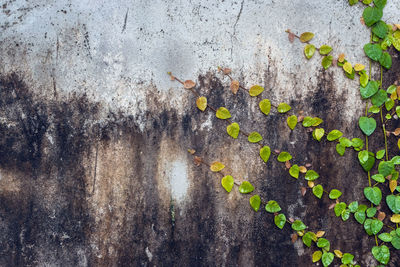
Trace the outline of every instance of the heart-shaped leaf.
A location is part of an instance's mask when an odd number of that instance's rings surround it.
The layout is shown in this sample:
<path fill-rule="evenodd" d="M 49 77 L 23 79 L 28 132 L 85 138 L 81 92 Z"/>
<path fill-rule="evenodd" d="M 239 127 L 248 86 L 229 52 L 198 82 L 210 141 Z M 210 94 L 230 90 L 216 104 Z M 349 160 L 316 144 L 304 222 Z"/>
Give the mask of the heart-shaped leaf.
<path fill-rule="evenodd" d="M 263 87 L 258 85 L 256 85 L 252 86 L 249 90 L 249 92 L 250 96 L 257 96 L 263 92 L 264 90 L 264 88 Z"/>
<path fill-rule="evenodd" d="M 323 194 L 323 189 L 322 185 L 319 184 L 319 185 L 313 187 L 312 190 L 313 194 L 318 198 L 321 199 L 321 198 Z"/>
<path fill-rule="evenodd" d="M 364 194 L 367 199 L 375 205 L 379 205 L 381 201 L 382 197 L 382 193 L 381 190 L 377 187 L 367 187 L 365 188 L 364 189 Z"/>
<path fill-rule="evenodd" d="M 260 149 L 260 156 L 263 160 L 266 163 L 269 159 L 271 154 L 271 150 L 269 146 L 265 146 Z"/>
<path fill-rule="evenodd" d="M 238 136 L 240 131 L 240 127 L 238 123 L 235 122 L 227 126 L 227 130 L 228 136 L 229 134 L 232 138 L 236 139 Z"/>
<path fill-rule="evenodd" d="M 243 181 L 239 187 L 239 192 L 243 194 L 246 194 L 252 192 L 254 189 L 253 185 L 249 182 L 248 181 L 244 181 L 244 183 Z"/>
<path fill-rule="evenodd" d="M 284 226 L 286 222 L 286 216 L 283 214 L 279 214 L 274 217 L 274 222 L 275 224 L 278 228 L 283 229 Z"/>
<path fill-rule="evenodd" d="M 268 201 L 268 202 L 265 207 L 266 211 L 272 213 L 278 212 L 282 209 L 281 208 L 277 202 L 273 200 L 272 200 Z"/>
<path fill-rule="evenodd" d="M 261 199 L 259 195 L 255 195 L 251 197 L 249 201 L 252 208 L 257 212 L 259 210 L 261 202 Z"/>
<path fill-rule="evenodd" d="M 223 187 L 228 193 L 231 192 L 232 189 L 234 184 L 234 180 L 232 176 L 230 175 L 226 175 L 228 176 L 224 176 L 221 180 L 221 184 Z"/>
<path fill-rule="evenodd" d="M 379 85 L 377 81 L 369 81 L 366 85 L 366 86 L 361 85 L 360 87 L 360 91 L 362 98 L 366 99 L 371 97 L 372 96 L 376 93 L 377 93 L 378 89 L 379 89 Z"/>
<path fill-rule="evenodd" d="M 393 213 L 398 214 L 400 213 L 400 196 L 390 195 L 389 194 L 386 198 L 386 202 L 388 206 Z"/>
<path fill-rule="evenodd" d="M 268 115 L 270 113 L 271 107 L 271 103 L 269 99 L 264 99 L 259 102 L 259 107 L 262 112 L 266 115 Z"/>
<path fill-rule="evenodd" d="M 385 245 L 381 245 L 383 246 L 374 246 L 372 249 L 372 253 L 375 259 L 379 262 L 386 265 L 389 262 L 390 258 L 390 253 L 389 248 Z"/>
<path fill-rule="evenodd" d="M 374 118 L 362 117 L 360 117 L 359 122 L 359 126 L 362 131 L 365 135 L 369 136 L 375 131 L 376 127 L 376 122 Z"/>
<path fill-rule="evenodd" d="M 298 165 L 295 164 L 294 166 L 293 164 L 289 170 L 289 174 L 293 177 L 297 179 L 299 177 L 299 173 L 300 169 Z"/>
<path fill-rule="evenodd" d="M 216 113 L 216 117 L 220 119 L 227 119 L 231 118 L 231 114 L 230 114 L 229 110 L 224 107 L 220 107 L 217 111 Z"/>

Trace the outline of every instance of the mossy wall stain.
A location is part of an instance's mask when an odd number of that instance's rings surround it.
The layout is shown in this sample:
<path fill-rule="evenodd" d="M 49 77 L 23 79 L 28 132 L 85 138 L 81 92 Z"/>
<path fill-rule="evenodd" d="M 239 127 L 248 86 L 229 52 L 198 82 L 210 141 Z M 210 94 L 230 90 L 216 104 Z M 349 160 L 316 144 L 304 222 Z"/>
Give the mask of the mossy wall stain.
<path fill-rule="evenodd" d="M 91 101 L 88 96 L 73 94 L 66 98 L 46 99 L 36 96 L 18 74 L 1 75 L 0 84 L 0 228 L 0 266 L 42 265 L 47 264 L 85 266 L 257 266 L 310 266 L 312 249 L 301 249 L 290 241 L 291 230 L 287 228 L 281 231 L 274 227 L 272 217 L 262 212 L 254 213 L 248 205 L 248 198 L 236 192 L 226 193 L 220 186 L 219 177 L 204 167 L 196 167 L 186 150 L 192 148 L 209 161 L 218 160 L 225 162 L 237 180 L 251 180 L 263 199 L 274 199 L 280 203 L 284 211 L 290 210 L 292 216 L 303 219 L 313 230 L 325 230 L 334 247 L 355 254 L 358 260 L 369 253 L 374 241 L 367 239 L 361 226 L 352 220 L 344 223 L 327 209 L 332 201 L 317 201 L 310 191 L 302 198 L 299 188 L 307 184 L 289 177 L 282 164 L 271 160 L 265 165 L 258 156 L 258 148 L 247 142 L 244 136 L 235 141 L 225 134 L 226 123 L 197 110 L 194 104 L 195 99 L 187 92 L 182 91 L 193 105 L 187 107 L 187 113 L 181 115 L 161 102 L 157 93 L 148 93 L 147 98 L 146 128 L 141 130 L 134 116 L 111 112 L 103 119 L 104 109 L 101 104 Z M 285 117 L 274 113 L 267 117 L 257 111 L 257 101 L 241 91 L 235 96 L 227 93 L 228 87 L 212 73 L 199 76 L 199 91 L 208 96 L 209 103 L 214 106 L 226 106 L 244 129 L 258 130 L 272 147 L 291 152 L 296 161 L 311 163 L 313 168 L 321 174 L 321 182 L 330 187 L 341 189 L 345 199 L 362 201 L 362 189 L 366 183 L 365 175 L 356 161 L 356 153 L 348 150 L 343 158 L 338 156 L 331 142 L 315 142 L 305 128 L 298 127 L 292 132 L 287 129 Z M 337 95 L 331 72 L 319 74 L 317 86 L 308 92 L 311 105 L 297 100 L 291 103 L 297 110 L 303 110 L 305 115 L 321 116 L 327 129 L 339 128 L 349 137 L 362 136 L 356 124 L 348 124 L 338 112 L 325 112 L 335 109 L 347 92 Z M 173 194 L 170 169 L 174 162 L 182 162 L 186 167 L 184 176 L 188 186 L 179 197 Z M 399 263 L 398 255 L 392 254 L 392 266 Z M 199 126 L 210 119 L 211 128 Z M 271 78 L 271 69 L 264 74 Z M 265 94 L 274 94 L 272 87 Z M 350 179 L 352 187 L 346 186 Z"/>

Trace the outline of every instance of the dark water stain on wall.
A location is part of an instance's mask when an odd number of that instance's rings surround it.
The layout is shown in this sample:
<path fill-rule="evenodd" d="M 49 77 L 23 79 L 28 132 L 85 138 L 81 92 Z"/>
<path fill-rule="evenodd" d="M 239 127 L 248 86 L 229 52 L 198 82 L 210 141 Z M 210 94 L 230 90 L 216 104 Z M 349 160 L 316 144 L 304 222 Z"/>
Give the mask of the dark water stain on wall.
<path fill-rule="evenodd" d="M 222 159 L 241 178 L 253 181 L 263 199 L 276 199 L 286 213 L 303 220 L 314 230 L 324 230 L 334 246 L 356 254 L 358 258 L 368 254 L 372 243 L 366 240 L 362 227 L 354 222 L 343 223 L 327 209 L 331 202 L 326 199 L 318 202 L 309 192 L 302 198 L 299 188 L 307 184 L 288 177 L 287 172 L 281 164 L 271 159 L 266 165 L 258 158 L 258 148 L 247 142 L 243 136 L 237 141 L 226 136 L 224 122 L 207 113 L 198 112 L 194 105 L 187 108 L 185 114 L 180 114 L 159 101 L 156 92 L 147 96 L 149 109 L 145 115 L 146 127 L 141 130 L 136 117 L 110 112 L 103 121 L 101 104 L 93 102 L 85 95 L 71 95 L 63 100 L 38 99 L 17 74 L 0 76 L 0 248 L 0 266 L 59 265 L 88 266 L 284 266 L 310 266 L 312 250 L 291 243 L 289 227 L 281 231 L 274 226 L 272 217 L 262 212 L 255 213 L 250 210 L 247 198 L 233 192 L 229 195 L 220 188 L 219 177 L 209 172 L 207 168 L 194 166 L 185 150 L 192 148 L 209 160 Z M 349 164 L 348 160 L 356 155 L 351 151 L 339 160 L 331 142 L 314 142 L 310 133 L 300 126 L 294 133 L 287 130 L 286 118 L 273 112 L 267 117 L 260 113 L 248 111 L 258 107 L 257 101 L 241 91 L 237 95 L 227 94 L 229 87 L 210 72 L 199 77 L 200 85 L 197 89 L 209 97 L 209 102 L 215 106 L 225 106 L 232 110 L 234 119 L 245 129 L 258 130 L 271 147 L 290 151 L 296 162 L 308 162 L 321 174 L 321 182 L 330 187 L 342 187 L 346 199 L 353 199 L 355 192 L 362 190 L 362 183 L 354 183 L 355 189 L 346 188 L 349 179 L 362 179 L 364 174 L 358 164 Z M 306 97 L 312 101 L 310 106 L 295 102 L 293 107 L 304 110 L 304 114 L 322 117 L 327 128 L 343 127 L 350 136 L 359 134 L 357 127 L 348 124 L 338 113 L 325 112 L 336 108 L 344 95 L 337 95 L 330 73 L 320 73 L 318 86 Z M 169 173 L 165 166 L 182 161 L 187 163 L 189 186 L 184 201 L 175 200 L 169 185 Z M 210 119 L 211 130 L 202 124 Z M 393 255 L 392 264 L 398 263 L 399 259 Z M 188 96 L 189 102 L 194 103 L 194 97 Z M 356 169 L 358 174 L 349 177 Z"/>

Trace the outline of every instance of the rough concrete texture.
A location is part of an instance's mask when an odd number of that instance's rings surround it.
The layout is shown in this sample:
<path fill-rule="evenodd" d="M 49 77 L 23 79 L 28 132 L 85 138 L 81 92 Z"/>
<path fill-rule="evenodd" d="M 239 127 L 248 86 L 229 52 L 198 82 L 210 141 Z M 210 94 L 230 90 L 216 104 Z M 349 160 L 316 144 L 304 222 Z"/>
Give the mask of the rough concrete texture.
<path fill-rule="evenodd" d="M 303 127 L 288 132 L 286 117 L 273 112 L 268 118 L 259 112 L 257 101 L 241 91 L 235 96 L 230 93 L 227 79 L 215 72 L 218 65 L 231 67 L 234 75 L 246 86 L 258 83 L 267 88 L 262 95 L 277 103 L 284 100 L 305 114 L 323 118 L 325 129 L 340 129 L 349 137 L 362 137 L 356 122 L 363 109 L 356 82 L 345 79 L 340 69 L 322 71 L 318 55 L 307 63 L 300 42 L 288 43 L 285 30 L 289 28 L 296 32 L 311 31 L 316 33 L 315 42 L 318 46 L 327 43 L 334 47 L 334 55 L 344 52 L 350 61 L 368 64 L 361 47 L 369 40 L 368 30 L 360 24 L 362 5 L 350 7 L 346 0 L 326 1 L 313 0 L 253 1 L 127 1 L 90 1 L 8 0 L 0 4 L 0 266 L 310 266 L 313 249 L 305 248 L 300 241 L 292 244 L 288 227 L 281 231 L 274 226 L 272 217 L 264 212 L 254 213 L 248 205 L 248 198 L 235 191 L 228 194 L 220 187 L 219 177 L 204 167 L 196 167 L 186 149 L 192 148 L 205 159 L 223 161 L 236 179 L 251 181 L 263 199 L 276 199 L 288 216 L 301 219 L 314 230 L 325 230 L 334 247 L 355 254 L 357 263 L 367 266 L 375 266 L 370 250 L 375 243 L 353 219 L 344 223 L 328 209 L 332 202 L 326 198 L 319 202 L 308 190 L 304 198 L 299 191 L 305 180 L 290 178 L 282 164 L 271 159 L 266 166 L 258 156 L 258 147 L 248 143 L 243 135 L 234 141 L 225 134 L 225 123 L 209 112 L 200 113 L 195 107 L 195 98 L 165 74 L 169 70 L 181 78 L 197 80 L 196 89 L 208 98 L 210 105 L 229 107 L 235 120 L 247 131 L 258 130 L 271 147 L 291 152 L 295 163 L 310 163 L 321 176 L 320 181 L 328 187 L 343 190 L 343 200 L 365 202 L 361 189 L 368 184 L 366 176 L 357 162 L 355 151 L 348 151 L 343 158 L 336 154 L 334 144 L 326 142 L 317 143 Z M 399 52 L 393 51 L 393 70 L 384 73 L 386 86 L 400 80 Z M 388 22 L 397 23 L 400 16 L 400 1 L 389 0 L 384 17 Z M 400 266 L 400 256 L 394 251 L 390 265 Z M 371 149 L 381 148 L 382 137 L 377 134 L 370 143 L 379 143 Z M 396 120 L 389 129 L 397 127 Z"/>

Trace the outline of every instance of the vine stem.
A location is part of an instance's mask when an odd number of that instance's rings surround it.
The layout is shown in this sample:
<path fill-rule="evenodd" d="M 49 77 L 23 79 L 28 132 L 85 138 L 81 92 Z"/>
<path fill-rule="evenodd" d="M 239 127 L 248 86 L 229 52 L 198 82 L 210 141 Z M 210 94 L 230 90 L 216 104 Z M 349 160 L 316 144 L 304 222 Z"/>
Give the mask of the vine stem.
<path fill-rule="evenodd" d="M 383 118 L 382 106 L 380 109 L 380 115 L 382 126 L 383 133 L 384 137 L 385 151 L 385 156 L 387 162 L 388 160 L 388 152 L 387 137 L 386 133 L 385 124 Z"/>

